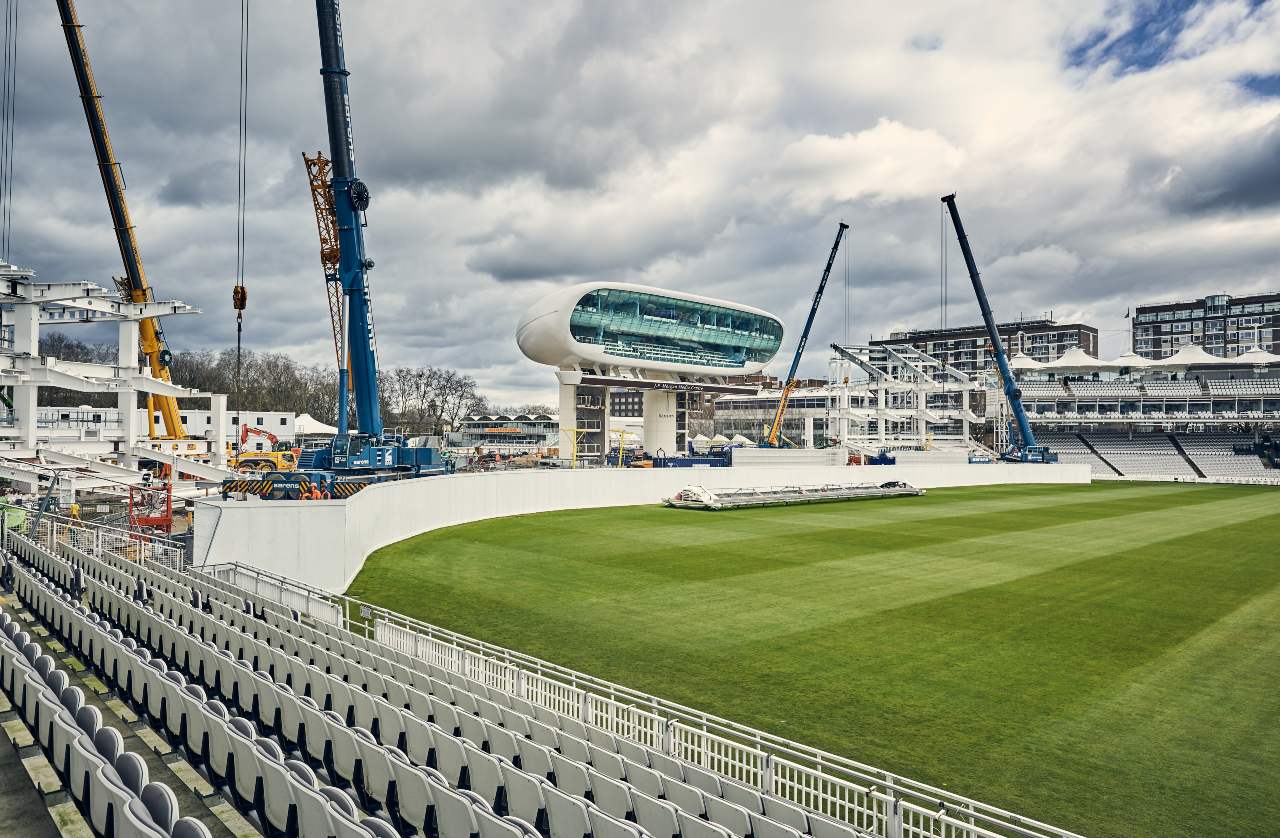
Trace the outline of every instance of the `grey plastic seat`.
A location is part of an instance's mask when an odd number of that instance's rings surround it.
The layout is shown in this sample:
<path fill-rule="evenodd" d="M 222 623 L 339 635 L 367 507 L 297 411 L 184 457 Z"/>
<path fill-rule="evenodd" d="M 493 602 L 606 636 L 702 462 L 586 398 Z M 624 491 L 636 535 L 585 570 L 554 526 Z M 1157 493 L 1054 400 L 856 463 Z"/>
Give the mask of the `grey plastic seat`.
<path fill-rule="evenodd" d="M 99 728 L 93 736 L 94 747 L 104 760 L 113 766 L 116 760 L 124 750 L 123 739 L 118 730 L 110 726 L 104 726 Z"/>
<path fill-rule="evenodd" d="M 732 833 L 722 826 L 718 825 L 681 811 L 678 815 L 681 838 L 733 838 Z"/>
<path fill-rule="evenodd" d="M 556 788 L 547 788 L 545 792 L 546 809 L 549 832 L 549 838 L 584 838 L 591 830 L 587 804 L 579 797 L 573 797 Z"/>
<path fill-rule="evenodd" d="M 655 751 L 649 753 L 649 765 L 666 777 L 680 781 L 684 780 L 683 762 Z"/>
<path fill-rule="evenodd" d="M 360 825 L 365 829 L 375 838 L 400 838 L 399 833 L 388 823 L 380 818 L 374 817 L 361 819 Z"/>
<path fill-rule="evenodd" d="M 771 795 L 765 795 L 762 800 L 764 813 L 769 819 L 790 827 L 802 833 L 811 833 L 811 820 L 816 820 L 817 816 L 811 818 L 805 810 L 790 802 Z"/>
<path fill-rule="evenodd" d="M 434 785 L 431 790 L 434 803 L 438 831 L 440 838 L 465 838 L 478 832 L 478 828 L 472 815 L 473 803 L 465 797 L 452 789 Z"/>
<path fill-rule="evenodd" d="M 500 817 L 491 812 L 475 809 L 472 813 L 478 828 L 480 838 L 527 838 L 525 830 L 512 820 Z"/>
<path fill-rule="evenodd" d="M 573 761 L 581 763 L 589 763 L 589 752 L 587 744 L 584 740 L 562 731 L 559 737 L 559 750 L 561 754 Z"/>
<path fill-rule="evenodd" d="M 755 838 L 801 838 L 802 833 L 791 827 L 768 818 L 760 814 L 750 813 L 751 831 Z"/>
<path fill-rule="evenodd" d="M 452 736 L 434 730 L 433 746 L 436 764 L 434 767 L 444 775 L 450 786 L 456 787 L 460 785 L 463 771 L 467 766 L 466 753 L 460 741 Z"/>
<path fill-rule="evenodd" d="M 120 834 L 119 825 L 123 819 L 123 812 L 130 802 L 138 798 L 126 787 L 116 771 L 111 765 L 104 765 L 96 771 L 92 778 L 88 821 L 98 835 Z"/>
<path fill-rule="evenodd" d="M 625 820 L 632 812 L 632 803 L 629 785 L 592 769 L 588 773 L 591 787 L 592 799 L 595 805 L 609 815 L 620 820 Z"/>
<path fill-rule="evenodd" d="M 614 779 L 623 779 L 626 775 L 621 757 L 614 751 L 589 743 L 590 764 L 599 772 Z"/>
<path fill-rule="evenodd" d="M 570 759 L 560 754 L 552 754 L 551 759 L 555 776 L 554 784 L 556 788 L 568 794 L 578 797 L 584 797 L 590 788 L 586 766 Z"/>
<path fill-rule="evenodd" d="M 412 765 L 405 761 L 393 758 L 389 761 L 396 783 L 399 818 L 421 835 L 426 835 L 429 831 L 431 810 L 434 805 L 432 794 L 433 782 L 432 769 Z M 436 776 L 440 785 L 447 785 L 436 771 Z"/>
<path fill-rule="evenodd" d="M 170 832 L 170 838 L 212 838 L 211 832 L 202 822 L 190 817 L 182 817 L 175 822 Z"/>
<path fill-rule="evenodd" d="M 743 838 L 752 833 L 750 812 L 742 807 L 721 798 L 704 793 L 704 802 L 707 819 L 724 827 L 734 834 Z"/>
<path fill-rule="evenodd" d="M 645 834 L 637 825 L 618 818 L 613 817 L 597 808 L 588 808 L 588 814 L 592 838 L 646 838 Z"/>
<path fill-rule="evenodd" d="M 682 811 L 700 817 L 705 813 L 704 795 L 701 791 L 691 786 L 679 781 L 669 779 L 664 782 L 666 798 Z"/>
<path fill-rule="evenodd" d="M 120 838 L 168 838 L 169 834 L 168 830 L 162 828 L 152 820 L 145 805 L 138 799 L 134 798 L 129 800 L 119 813 L 115 821 L 116 827 L 116 835 Z"/>
<path fill-rule="evenodd" d="M 524 821 L 537 827 L 541 811 L 545 808 L 544 790 L 552 788 L 547 781 L 525 773 L 504 762 L 502 770 L 507 799 L 508 813 Z"/>
<path fill-rule="evenodd" d="M 157 782 L 151 782 L 144 787 L 139 797 L 154 823 L 167 833 L 171 830 L 179 815 L 177 798 L 172 789 L 163 783 Z"/>
<path fill-rule="evenodd" d="M 147 764 L 137 753 L 126 752 L 119 755 L 113 764 L 123 783 L 136 795 L 140 795 L 149 781 Z"/>
<path fill-rule="evenodd" d="M 519 738 L 517 742 L 519 753 L 521 770 L 544 778 L 550 775 L 554 768 L 550 757 L 554 751 L 529 739 Z"/>
<path fill-rule="evenodd" d="M 626 779 L 634 788 L 654 798 L 660 798 L 665 796 L 665 788 L 663 775 L 653 769 L 629 760 L 624 760 Z"/>
<path fill-rule="evenodd" d="M 490 808 L 497 806 L 504 786 L 501 764 L 507 761 L 498 756 L 468 747 L 467 756 L 470 789 L 479 795 Z"/>
<path fill-rule="evenodd" d="M 814 838 L 854 838 L 857 834 L 851 826 L 837 821 L 816 815 L 811 815 L 809 819 L 810 833 Z"/>
<path fill-rule="evenodd" d="M 633 790 L 632 795 L 633 808 L 638 824 L 655 838 L 670 838 L 680 832 L 677 809 L 669 802 L 652 797 L 644 793 Z"/>
<path fill-rule="evenodd" d="M 689 763 L 683 765 L 685 782 L 701 790 L 709 795 L 717 798 L 722 796 L 721 784 L 718 775 L 702 767 Z"/>
<path fill-rule="evenodd" d="M 763 797 L 760 792 L 736 782 L 721 779 L 721 795 L 727 800 L 734 803 L 755 814 L 760 814 L 764 813 L 763 802 Z"/>

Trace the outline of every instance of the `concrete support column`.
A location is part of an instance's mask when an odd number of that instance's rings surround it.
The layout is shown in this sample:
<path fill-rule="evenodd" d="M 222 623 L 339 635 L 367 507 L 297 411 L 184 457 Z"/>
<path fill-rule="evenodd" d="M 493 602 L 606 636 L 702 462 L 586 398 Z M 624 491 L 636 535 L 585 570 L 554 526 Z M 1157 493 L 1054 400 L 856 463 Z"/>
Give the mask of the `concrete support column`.
<path fill-rule="evenodd" d="M 212 424 L 211 453 L 211 461 L 215 466 L 226 467 L 226 441 L 227 394 L 210 394 L 210 416 Z"/>
<path fill-rule="evenodd" d="M 558 370 L 556 374 L 559 384 L 558 405 L 559 429 L 559 457 L 564 460 L 573 459 L 574 435 L 569 429 L 576 428 L 577 418 L 577 386 L 581 383 L 582 373 L 578 370 Z"/>
<path fill-rule="evenodd" d="M 645 390 L 643 396 L 644 450 L 652 456 L 657 454 L 660 449 L 669 457 L 681 453 L 677 448 L 676 433 L 676 395 L 673 391 L 663 390 Z"/>
<path fill-rule="evenodd" d="M 803 418 L 804 423 L 803 438 L 802 444 L 804 448 L 814 448 L 816 443 L 814 433 L 813 416 L 807 416 Z"/>
<path fill-rule="evenodd" d="M 877 423 L 878 441 L 883 445 L 885 442 L 885 419 L 883 415 L 886 408 L 886 389 L 882 383 L 877 392 Z"/>
<path fill-rule="evenodd" d="M 117 407 L 121 416 L 123 439 L 120 464 L 129 467 L 135 467 L 135 459 L 129 449 L 140 442 L 143 427 L 149 428 L 151 419 L 148 415 L 144 423 L 139 421 L 136 390 L 129 388 L 117 393 Z M 120 321 L 118 325 L 118 354 L 117 363 L 121 368 L 121 376 L 127 378 L 138 371 L 138 337 L 139 327 L 137 321 Z"/>
<path fill-rule="evenodd" d="M 37 435 L 37 411 L 38 387 L 33 384 L 18 384 L 13 387 L 13 402 L 19 444 L 24 448 L 35 450 Z M 39 358 L 39 303 L 15 303 L 13 313 L 14 352 Z"/>
<path fill-rule="evenodd" d="M 964 439 L 967 445 L 970 438 L 970 422 L 967 417 L 970 407 L 969 390 L 964 388 L 961 393 L 962 429 Z"/>

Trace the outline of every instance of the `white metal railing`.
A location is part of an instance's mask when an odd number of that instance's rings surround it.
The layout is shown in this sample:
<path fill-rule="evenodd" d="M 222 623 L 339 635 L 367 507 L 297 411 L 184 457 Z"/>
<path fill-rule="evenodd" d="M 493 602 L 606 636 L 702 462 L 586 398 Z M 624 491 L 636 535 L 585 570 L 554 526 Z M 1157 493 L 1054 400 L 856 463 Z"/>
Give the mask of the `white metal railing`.
<path fill-rule="evenodd" d="M 1079 838 L 1075 833 L 890 772 L 523 654 L 462 635 L 345 595 L 331 594 L 275 574 L 234 562 L 189 569 L 191 575 L 253 598 L 260 604 L 282 603 L 348 632 L 490 687 L 506 691 L 538 706 L 597 727 L 850 824 L 873 835 L 895 838 L 926 836 L 933 838 Z"/>
<path fill-rule="evenodd" d="M 183 570 L 186 559 L 186 550 L 180 543 L 158 535 L 146 534 L 114 526 L 85 521 L 51 513 L 40 514 L 35 509 L 0 503 L 0 517 L 4 527 L 27 537 L 45 549 L 56 552 L 57 543 L 66 543 L 92 555 L 108 552 L 136 561 L 143 559 L 177 570 Z"/>

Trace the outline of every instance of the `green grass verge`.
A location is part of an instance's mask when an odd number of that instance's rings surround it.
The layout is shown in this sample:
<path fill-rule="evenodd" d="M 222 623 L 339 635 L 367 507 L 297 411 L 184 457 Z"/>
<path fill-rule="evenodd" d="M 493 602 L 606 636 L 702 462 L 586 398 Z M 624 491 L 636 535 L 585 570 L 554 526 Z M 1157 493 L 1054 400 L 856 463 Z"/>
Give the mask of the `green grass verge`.
<path fill-rule="evenodd" d="M 384 548 L 370 558 L 348 593 L 379 605 L 1094 836 L 1273 835 L 1280 810 L 1280 491 L 1256 487 L 1112 483 L 1092 486 L 1006 486 L 929 491 L 927 497 L 711 513 L 646 507 L 582 510 L 498 519 L 436 531 Z"/>

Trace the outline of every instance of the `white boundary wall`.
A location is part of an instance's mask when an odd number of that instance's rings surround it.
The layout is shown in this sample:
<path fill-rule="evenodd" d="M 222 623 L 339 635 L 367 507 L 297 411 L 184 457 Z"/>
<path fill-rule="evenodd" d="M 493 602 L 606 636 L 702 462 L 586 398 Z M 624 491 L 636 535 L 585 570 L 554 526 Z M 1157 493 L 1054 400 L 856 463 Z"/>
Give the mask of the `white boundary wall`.
<path fill-rule="evenodd" d="M 983 464 L 942 464 L 930 465 L 788 468 L 784 467 L 552 470 L 539 470 L 462 474 L 373 485 L 345 501 L 218 501 L 197 503 L 194 566 L 235 562 L 253 566 L 335 593 L 344 592 L 373 550 L 427 531 L 479 520 L 555 510 L 653 504 L 693 483 L 712 488 L 903 481 L 920 488 L 976 485 L 1091 482 L 1089 465 Z"/>

